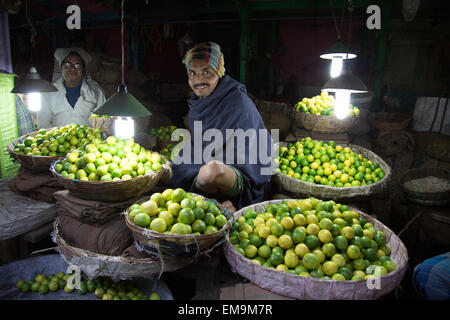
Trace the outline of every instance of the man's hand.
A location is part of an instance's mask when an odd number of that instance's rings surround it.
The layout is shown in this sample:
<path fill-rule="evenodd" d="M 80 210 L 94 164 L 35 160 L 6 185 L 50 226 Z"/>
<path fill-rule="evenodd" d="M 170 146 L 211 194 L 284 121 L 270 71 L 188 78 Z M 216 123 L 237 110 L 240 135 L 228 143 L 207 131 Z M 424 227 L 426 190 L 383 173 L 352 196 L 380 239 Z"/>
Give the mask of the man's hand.
<path fill-rule="evenodd" d="M 232 168 L 221 162 L 216 160 L 212 160 L 200 168 L 195 186 L 197 190 L 212 194 L 219 192 L 227 191 L 232 189 L 235 183 L 236 179 L 236 175 Z"/>
<path fill-rule="evenodd" d="M 217 205 L 221 211 L 222 212 L 226 209 L 232 214 L 236 212 L 236 208 L 234 206 L 231 201 L 227 200 L 221 203 L 217 203 Z"/>

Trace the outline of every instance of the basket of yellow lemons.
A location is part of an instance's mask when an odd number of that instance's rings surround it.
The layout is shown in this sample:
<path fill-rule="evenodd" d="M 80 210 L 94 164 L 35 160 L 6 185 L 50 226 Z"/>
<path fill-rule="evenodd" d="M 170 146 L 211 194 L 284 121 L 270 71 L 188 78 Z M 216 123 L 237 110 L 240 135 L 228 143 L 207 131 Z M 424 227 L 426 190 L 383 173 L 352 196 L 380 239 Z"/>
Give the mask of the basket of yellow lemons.
<path fill-rule="evenodd" d="M 359 300 L 376 299 L 389 293 L 399 286 L 408 265 L 408 255 L 406 247 L 394 233 L 379 221 L 360 211 L 332 201 L 322 201 L 311 197 L 306 199 L 292 199 L 268 201 L 246 207 L 234 213 L 235 220 L 227 236 L 227 240 L 224 246 L 225 257 L 235 272 L 262 288 L 292 298 L 306 300 Z"/>
<path fill-rule="evenodd" d="M 101 132 L 85 126 L 81 126 L 77 124 L 72 124 L 61 127 L 57 127 L 46 129 L 42 129 L 25 135 L 11 142 L 8 147 L 8 151 L 12 158 L 24 167 L 34 171 L 45 171 L 49 170 L 51 163 L 56 160 L 63 158 L 70 151 L 77 148 L 86 143 L 91 142 L 95 139 L 101 139 Z"/>
<path fill-rule="evenodd" d="M 186 192 L 181 188 L 174 189 L 166 189 L 161 193 L 157 192 L 148 197 L 143 198 L 128 208 L 124 213 L 126 223 L 132 232 L 136 245 L 150 255 L 161 258 L 166 257 L 195 258 L 206 251 L 212 251 L 216 246 L 220 245 L 226 232 L 231 225 L 231 214 L 222 213 L 218 206 L 211 200 L 206 200 L 202 196 Z"/>
<path fill-rule="evenodd" d="M 149 151 L 134 142 L 134 138 L 122 139 L 110 135 L 106 140 L 100 141 L 96 144 L 92 143 L 72 151 L 63 159 L 53 163 L 50 169 L 60 184 L 72 193 L 82 199 L 114 202 L 127 200 L 142 195 L 156 185 L 164 173 L 171 169 L 168 161 L 158 153 Z"/>
<path fill-rule="evenodd" d="M 391 176 L 391 169 L 386 162 L 370 150 L 354 145 L 337 145 L 332 141 L 326 142 L 315 140 L 308 137 L 294 143 L 277 143 L 274 150 L 278 150 L 278 157 L 274 161 L 278 165 L 273 180 L 285 190 L 297 195 L 309 195 L 321 198 L 331 199 L 354 198 L 362 198 L 385 191 Z"/>
<path fill-rule="evenodd" d="M 358 107 L 351 105 L 350 104 L 349 113 L 345 118 L 341 119 L 337 118 L 334 113 L 335 107 L 335 98 L 326 91 L 322 91 L 320 95 L 315 96 L 311 98 L 304 98 L 295 104 L 294 109 L 294 120 L 298 126 L 305 129 L 305 130 L 320 133 L 345 133 L 357 123 L 359 119 L 360 111 Z"/>

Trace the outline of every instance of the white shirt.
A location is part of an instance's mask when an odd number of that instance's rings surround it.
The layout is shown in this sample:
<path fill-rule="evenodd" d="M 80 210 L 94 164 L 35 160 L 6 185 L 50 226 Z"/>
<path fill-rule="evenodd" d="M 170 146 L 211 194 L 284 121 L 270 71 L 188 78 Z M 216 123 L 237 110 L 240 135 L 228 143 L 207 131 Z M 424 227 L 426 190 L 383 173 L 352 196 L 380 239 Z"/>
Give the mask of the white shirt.
<path fill-rule="evenodd" d="M 90 126 L 89 118 L 93 110 L 105 102 L 105 95 L 103 90 L 98 83 L 90 79 L 83 79 L 80 91 L 80 95 L 73 109 L 66 97 L 66 89 L 63 83 L 64 79 L 60 78 L 53 83 L 58 90 L 58 92 L 45 93 L 41 94 L 41 108 L 37 115 L 37 121 L 39 129 L 44 128 L 59 127 L 74 123 Z"/>

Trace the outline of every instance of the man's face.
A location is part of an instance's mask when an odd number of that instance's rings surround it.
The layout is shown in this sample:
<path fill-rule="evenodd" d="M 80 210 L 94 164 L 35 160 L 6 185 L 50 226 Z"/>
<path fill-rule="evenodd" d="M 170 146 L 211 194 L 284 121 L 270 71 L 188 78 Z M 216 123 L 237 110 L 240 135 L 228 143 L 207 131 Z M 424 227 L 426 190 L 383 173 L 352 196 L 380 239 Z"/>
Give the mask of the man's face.
<path fill-rule="evenodd" d="M 68 55 L 64 60 L 62 64 L 62 75 L 65 81 L 66 86 L 72 87 L 77 86 L 80 84 L 84 76 L 85 70 L 83 62 L 81 58 L 77 55 Z"/>
<path fill-rule="evenodd" d="M 214 90 L 218 84 L 219 78 L 216 72 L 210 67 L 208 63 L 203 60 L 193 59 L 188 70 L 188 81 L 190 86 L 196 95 L 201 98 L 204 98 L 210 95 Z"/>

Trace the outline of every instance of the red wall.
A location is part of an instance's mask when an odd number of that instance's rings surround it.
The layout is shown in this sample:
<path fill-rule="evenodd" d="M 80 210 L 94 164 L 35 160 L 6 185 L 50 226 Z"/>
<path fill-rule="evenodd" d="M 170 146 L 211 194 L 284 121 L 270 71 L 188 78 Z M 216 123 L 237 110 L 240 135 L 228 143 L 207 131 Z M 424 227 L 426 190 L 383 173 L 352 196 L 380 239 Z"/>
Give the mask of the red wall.
<path fill-rule="evenodd" d="M 329 78 L 330 60 L 321 59 L 320 55 L 324 52 L 337 41 L 336 31 L 332 19 L 309 20 L 283 21 L 279 23 L 278 38 L 276 51 L 273 57 L 273 63 L 275 71 L 275 75 L 277 83 L 284 83 L 288 81 L 290 75 L 296 76 L 299 85 L 322 86 Z M 346 43 L 346 31 L 348 28 L 347 20 L 343 21 L 344 30 L 340 30 L 345 45 Z M 353 30 L 360 30 L 361 26 L 358 21 L 352 21 Z M 360 48 L 356 45 L 352 45 L 353 51 Z M 355 39 L 355 34 L 352 38 Z"/>

